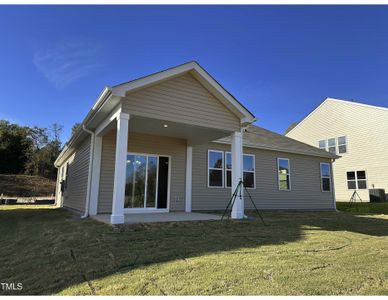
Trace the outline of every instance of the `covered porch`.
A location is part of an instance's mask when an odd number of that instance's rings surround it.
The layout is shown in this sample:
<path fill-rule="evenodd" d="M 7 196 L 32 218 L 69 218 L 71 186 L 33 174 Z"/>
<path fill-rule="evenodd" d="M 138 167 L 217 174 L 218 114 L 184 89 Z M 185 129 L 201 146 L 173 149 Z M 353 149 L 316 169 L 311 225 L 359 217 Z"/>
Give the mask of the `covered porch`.
<path fill-rule="evenodd" d="M 113 87 L 109 102 L 102 106 L 88 125 L 92 137 L 91 142 L 90 181 L 88 189 L 90 192 L 89 215 L 97 219 L 113 224 L 172 221 L 220 219 L 214 215 L 192 213 L 192 190 L 193 146 L 208 143 L 218 139 L 231 136 L 232 177 L 232 193 L 242 178 L 243 170 L 242 164 L 243 150 L 242 131 L 244 126 L 254 120 L 253 116 L 204 71 L 198 65 L 190 63 L 158 74 Z M 232 218 L 242 219 L 244 215 L 243 197 L 235 200 L 232 212 Z M 112 136 L 109 156 L 104 163 L 104 143 L 107 136 Z M 102 169 L 108 164 L 111 174 Z M 135 177 L 142 172 L 140 180 Z M 103 201 L 105 210 L 100 209 Z"/>

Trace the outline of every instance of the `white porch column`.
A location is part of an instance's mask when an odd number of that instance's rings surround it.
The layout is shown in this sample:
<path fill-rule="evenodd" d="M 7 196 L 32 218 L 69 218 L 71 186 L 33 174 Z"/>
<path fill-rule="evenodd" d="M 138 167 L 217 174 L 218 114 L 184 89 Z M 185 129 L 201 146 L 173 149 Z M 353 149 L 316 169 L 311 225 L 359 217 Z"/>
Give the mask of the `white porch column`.
<path fill-rule="evenodd" d="M 232 170 L 232 187 L 231 192 L 232 195 L 241 179 L 242 181 L 243 173 L 243 147 L 242 132 L 234 132 L 231 136 L 231 148 Z M 232 209 L 231 217 L 234 219 L 242 219 L 244 216 L 244 208 L 243 187 L 241 193 L 241 197 L 239 192 L 237 196 Z"/>
<path fill-rule="evenodd" d="M 89 214 L 92 215 L 96 215 L 97 213 L 97 209 L 99 190 L 100 173 L 101 165 L 102 142 L 102 136 L 96 135 L 95 134 L 94 143 L 93 161 L 92 172 L 92 176 L 90 196 L 89 210 Z"/>
<path fill-rule="evenodd" d="M 113 195 L 112 212 L 110 220 L 112 224 L 120 224 L 124 223 L 124 201 L 125 193 L 126 171 L 127 150 L 128 136 L 128 131 L 129 115 L 121 112 L 117 114 L 117 131 L 116 142 L 115 165 Z"/>
<path fill-rule="evenodd" d="M 192 208 L 192 148 L 191 146 L 187 146 L 186 153 L 186 184 L 185 203 L 185 211 L 187 212 L 191 212 Z"/>

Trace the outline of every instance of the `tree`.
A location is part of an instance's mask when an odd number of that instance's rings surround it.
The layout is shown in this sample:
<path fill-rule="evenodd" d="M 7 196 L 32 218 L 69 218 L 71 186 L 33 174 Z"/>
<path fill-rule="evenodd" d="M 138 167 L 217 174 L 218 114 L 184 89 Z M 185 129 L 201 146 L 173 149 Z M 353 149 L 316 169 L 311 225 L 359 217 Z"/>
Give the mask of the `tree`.
<path fill-rule="evenodd" d="M 16 124 L 12 124 L 5 120 L 0 120 L 0 173 L 7 174 L 19 174 L 24 172 L 25 166 L 29 159 L 29 155 L 31 152 L 33 147 L 33 143 L 29 137 L 29 131 L 28 127 L 20 126 Z"/>
<path fill-rule="evenodd" d="M 61 150 L 61 143 L 60 138 L 62 131 L 62 126 L 54 122 L 48 129 L 42 128 L 34 127 L 30 129 L 30 136 L 34 144 L 34 148 L 32 152 L 26 165 L 25 173 L 31 175 L 37 175 L 52 179 L 56 179 L 56 169 L 54 165 L 55 160 L 58 156 Z"/>
<path fill-rule="evenodd" d="M 21 174 L 38 175 L 55 180 L 57 171 L 54 165 L 54 161 L 58 156 L 62 148 L 62 144 L 60 139 L 63 127 L 56 123 L 52 124 L 49 128 L 41 128 L 36 126 L 32 127 L 20 126 L 16 124 L 12 124 L 5 120 L 0 120 L 0 173 L 9 174 Z"/>
<path fill-rule="evenodd" d="M 78 122 L 74 124 L 72 128 L 72 134 L 73 136 L 75 132 L 81 127 L 81 123 L 78 123 Z"/>

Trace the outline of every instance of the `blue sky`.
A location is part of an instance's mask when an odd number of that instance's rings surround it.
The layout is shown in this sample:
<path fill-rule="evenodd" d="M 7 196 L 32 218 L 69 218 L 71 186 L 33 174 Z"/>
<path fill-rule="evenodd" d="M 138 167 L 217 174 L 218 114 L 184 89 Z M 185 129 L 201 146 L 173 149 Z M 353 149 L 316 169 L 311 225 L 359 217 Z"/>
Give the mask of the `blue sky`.
<path fill-rule="evenodd" d="M 259 125 L 282 134 L 290 123 L 301 119 L 327 97 L 350 99 L 375 105 L 388 106 L 388 6 L 0 6 L 0 117 L 27 125 L 49 126 L 53 121 L 64 125 L 64 140 L 68 138 L 73 124 L 82 120 L 105 85 L 113 85 L 195 59 L 228 90 L 257 116 Z"/>

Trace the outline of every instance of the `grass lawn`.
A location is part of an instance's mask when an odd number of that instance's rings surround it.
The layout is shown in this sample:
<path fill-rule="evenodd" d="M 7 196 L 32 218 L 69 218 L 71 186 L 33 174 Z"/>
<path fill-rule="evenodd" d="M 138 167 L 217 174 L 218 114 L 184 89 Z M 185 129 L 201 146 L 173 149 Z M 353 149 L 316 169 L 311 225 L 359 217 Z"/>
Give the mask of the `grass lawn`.
<path fill-rule="evenodd" d="M 90 219 L 80 220 L 68 211 L 47 207 L 25 206 L 0 206 L 1 253 L 0 262 L 0 282 L 21 282 L 24 290 L 13 292 L 0 290 L 0 294 L 120 295 L 322 295 L 388 295 L 388 215 L 376 211 L 359 213 L 350 211 L 340 212 L 305 213 L 263 212 L 268 226 L 264 226 L 258 221 L 235 221 L 223 222 L 217 221 L 172 223 L 113 227 Z M 387 208 L 384 203 L 380 208 Z"/>

